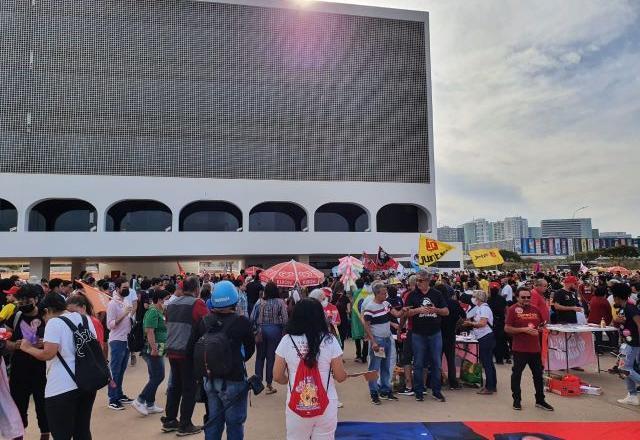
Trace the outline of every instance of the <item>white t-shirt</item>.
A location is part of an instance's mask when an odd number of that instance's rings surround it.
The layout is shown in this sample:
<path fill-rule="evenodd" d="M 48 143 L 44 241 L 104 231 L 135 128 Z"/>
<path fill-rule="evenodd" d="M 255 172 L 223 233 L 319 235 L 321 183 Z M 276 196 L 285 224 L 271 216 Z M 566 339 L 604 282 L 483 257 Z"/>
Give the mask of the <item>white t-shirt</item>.
<path fill-rule="evenodd" d="M 294 380 L 300 359 L 294 346 L 291 341 L 291 337 L 304 357 L 308 350 L 306 336 L 295 336 L 285 335 L 281 340 L 276 350 L 276 354 L 285 360 L 289 373 L 289 379 L 290 385 Z M 327 387 L 327 379 L 329 375 L 331 360 L 341 356 L 343 352 L 337 339 L 332 335 L 324 340 L 320 346 L 320 350 L 318 360 L 318 369 L 324 386 Z M 337 400 L 338 397 L 333 377 L 329 378 L 329 386 L 327 390 L 327 395 L 330 400 Z M 290 398 L 290 390 L 287 386 L 287 406 Z"/>
<path fill-rule="evenodd" d="M 65 322 L 57 318 L 53 318 L 48 321 L 45 327 L 45 331 L 43 341 L 58 344 L 58 351 L 74 374 L 75 372 L 75 346 L 72 332 Z M 46 362 L 46 371 L 47 381 L 45 391 L 45 398 L 62 394 L 77 389 L 77 386 L 57 356 Z M 77 326 L 82 322 L 82 318 L 80 314 L 76 312 L 66 312 L 62 314 Z M 96 332 L 91 319 L 87 317 L 88 325 L 92 333 L 96 336 Z"/>
<path fill-rule="evenodd" d="M 501 295 L 509 302 L 511 302 L 513 299 L 513 291 L 512 287 L 508 284 L 506 284 L 503 288 L 501 292 Z"/>
<path fill-rule="evenodd" d="M 467 312 L 467 319 L 476 322 L 480 322 L 481 318 L 486 318 L 488 321 L 488 325 L 478 328 L 472 328 L 473 335 L 477 340 L 493 332 L 489 325 L 493 326 L 493 315 L 491 310 L 487 303 L 483 303 L 480 307 L 476 306 L 471 309 Z"/>

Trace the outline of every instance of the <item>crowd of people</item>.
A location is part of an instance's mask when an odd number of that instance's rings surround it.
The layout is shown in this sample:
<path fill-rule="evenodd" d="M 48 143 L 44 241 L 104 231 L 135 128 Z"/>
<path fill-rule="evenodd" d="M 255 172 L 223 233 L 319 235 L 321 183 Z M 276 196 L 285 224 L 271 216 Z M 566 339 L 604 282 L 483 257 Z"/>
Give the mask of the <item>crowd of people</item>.
<path fill-rule="evenodd" d="M 280 288 L 272 282 L 261 282 L 260 273 L 232 275 L 188 274 L 150 278 L 133 275 L 96 280 L 89 274 L 81 274 L 82 282 L 55 279 L 26 282 L 14 277 L 0 280 L 0 348 L 8 370 L 10 396 L 26 429 L 28 407 L 32 398 L 42 439 L 91 439 L 90 421 L 96 393 L 105 385 L 102 377 L 87 375 L 86 358 L 78 359 L 79 350 L 94 352 L 95 365 L 108 364 L 108 408 L 119 412 L 130 406 L 145 417 L 160 413 L 160 430 L 186 436 L 204 432 L 205 440 L 221 439 L 225 430 L 228 439 L 242 439 L 250 391 L 256 393 L 275 394 L 279 383 L 287 386 L 286 426 L 288 439 L 333 439 L 341 403 L 334 383 L 347 380 L 343 350 L 348 340 L 355 341 L 355 361 L 367 365 L 368 392 L 373 405 L 398 400 L 397 394 L 423 401 L 428 390 L 435 401 L 446 402 L 443 386 L 454 392 L 463 387 L 456 369 L 456 335 L 468 335 L 478 342 L 478 358 L 484 377 L 478 395 L 489 396 L 499 391 L 495 364 L 513 364 L 510 386 L 514 410 L 522 410 L 521 376 L 527 365 L 533 374 L 536 407 L 550 412 L 555 409 L 545 401 L 540 332 L 546 323 L 574 324 L 590 323 L 617 327 L 605 337 L 596 331 L 596 350 L 619 353 L 624 362 L 613 370 L 624 377 L 628 393 L 619 403 L 638 406 L 640 348 L 640 310 L 638 306 L 640 275 L 513 272 L 509 273 L 461 271 L 443 275 L 422 271 L 401 279 L 394 274 L 363 274 L 349 292 L 340 280 L 328 276 L 322 284 L 311 288 Z M 148 382 L 130 398 L 125 391 L 127 369 L 140 357 L 147 364 Z M 99 289 L 109 300 L 105 310 L 98 312 L 87 289 Z M 204 404 L 206 412 L 201 424 L 192 420 L 196 403 Z M 166 406 L 159 406 L 156 394 L 166 380 Z M 442 374 L 443 356 L 448 366 Z M 254 376 L 249 374 L 252 357 Z"/>

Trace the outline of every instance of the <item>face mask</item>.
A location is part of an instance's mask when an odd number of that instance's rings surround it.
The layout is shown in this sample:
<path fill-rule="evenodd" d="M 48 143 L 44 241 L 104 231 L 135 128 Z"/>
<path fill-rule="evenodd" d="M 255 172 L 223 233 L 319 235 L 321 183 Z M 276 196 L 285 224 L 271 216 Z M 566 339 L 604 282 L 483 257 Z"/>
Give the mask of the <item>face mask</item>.
<path fill-rule="evenodd" d="M 328 299 L 324 299 L 321 303 L 323 307 L 326 307 L 327 306 L 329 302 Z"/>
<path fill-rule="evenodd" d="M 477 306 L 478 304 L 478 302 L 476 298 L 472 298 L 471 301 L 474 306 Z"/>
<path fill-rule="evenodd" d="M 33 304 L 26 304 L 19 307 L 19 311 L 20 311 L 23 313 L 28 314 L 34 311 L 35 307 L 35 305 Z"/>

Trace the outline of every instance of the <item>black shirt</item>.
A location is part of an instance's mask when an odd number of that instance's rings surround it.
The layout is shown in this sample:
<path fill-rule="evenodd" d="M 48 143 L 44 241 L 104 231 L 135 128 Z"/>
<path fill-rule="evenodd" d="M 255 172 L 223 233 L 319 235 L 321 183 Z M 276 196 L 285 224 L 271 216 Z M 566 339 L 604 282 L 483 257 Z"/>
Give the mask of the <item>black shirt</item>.
<path fill-rule="evenodd" d="M 260 297 L 260 293 L 264 290 L 264 286 L 257 279 L 246 285 L 246 289 L 247 299 L 249 304 L 255 304 Z"/>
<path fill-rule="evenodd" d="M 634 320 L 634 317 L 640 315 L 640 311 L 637 306 L 630 304 L 626 304 L 624 308 L 620 311 L 624 313 L 625 321 L 624 326 L 624 330 L 630 330 L 631 341 L 630 342 L 625 339 L 627 338 L 623 336 L 624 340 L 630 345 L 636 347 L 640 346 L 640 343 L 637 324 Z"/>
<path fill-rule="evenodd" d="M 205 317 L 198 324 L 195 334 L 195 340 L 198 340 L 208 329 L 207 324 L 213 323 L 215 319 L 220 320 L 225 328 L 227 335 L 231 341 L 231 349 L 233 352 L 232 367 L 232 372 L 226 377 L 221 378 L 231 381 L 240 381 L 244 380 L 244 362 L 248 361 L 254 353 L 255 349 L 255 338 L 252 329 L 252 325 L 248 318 L 234 314 L 220 314 L 215 313 Z M 234 322 L 229 321 L 234 320 Z"/>
<path fill-rule="evenodd" d="M 447 305 L 445 300 L 441 293 L 436 289 L 430 288 L 425 296 L 419 289 L 414 290 L 407 299 L 407 306 L 412 309 L 422 307 L 428 307 L 445 308 Z M 424 315 L 422 314 L 412 316 L 412 333 L 429 336 L 441 331 L 441 323 L 442 319 L 439 315 L 435 314 Z"/>
<path fill-rule="evenodd" d="M 20 350 L 16 350 L 13 354 L 11 362 L 12 364 L 11 373 L 11 377 L 22 376 L 20 377 L 29 376 L 32 374 L 37 374 L 42 376 L 46 376 L 46 362 L 40 361 Z M 23 334 L 23 329 L 28 329 L 35 332 L 35 337 L 40 338 L 44 338 L 45 322 L 40 311 L 36 316 L 31 316 L 21 313 L 13 331 L 11 339 L 13 342 L 25 338 Z M 15 313 L 7 320 L 7 324 L 13 327 L 16 315 Z"/>
<path fill-rule="evenodd" d="M 553 302 L 563 306 L 571 307 L 575 307 L 579 306 L 579 301 L 575 293 L 561 289 L 554 292 L 553 298 Z M 555 312 L 556 321 L 560 324 L 573 324 L 577 323 L 577 317 L 575 311 L 559 311 L 554 308 Z"/>
<path fill-rule="evenodd" d="M 454 299 L 448 298 L 446 301 L 448 310 L 450 315 L 442 317 L 442 322 L 441 326 L 443 338 L 455 338 L 456 330 L 456 325 L 459 320 L 465 318 L 466 314 L 458 302 Z"/>
<path fill-rule="evenodd" d="M 492 311 L 494 320 L 494 326 L 504 326 L 506 318 L 507 301 L 502 295 L 498 294 L 490 297 L 487 302 L 489 306 Z"/>

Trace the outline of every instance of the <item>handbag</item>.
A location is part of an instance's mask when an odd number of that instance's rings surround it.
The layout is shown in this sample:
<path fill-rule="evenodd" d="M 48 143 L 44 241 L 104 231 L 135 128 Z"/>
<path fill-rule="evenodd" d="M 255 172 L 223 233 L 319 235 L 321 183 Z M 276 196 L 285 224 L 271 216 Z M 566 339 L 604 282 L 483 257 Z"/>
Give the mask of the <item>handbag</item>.
<path fill-rule="evenodd" d="M 261 344 L 263 341 L 262 327 L 261 327 L 263 320 L 263 316 L 264 304 L 261 302 L 258 315 L 257 326 L 255 336 L 254 336 L 256 345 L 257 344 Z"/>

